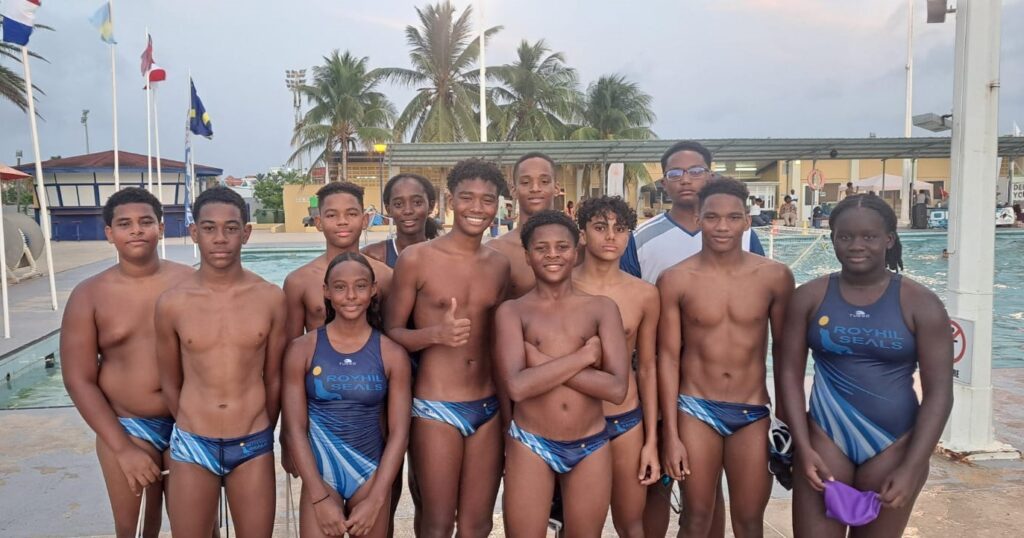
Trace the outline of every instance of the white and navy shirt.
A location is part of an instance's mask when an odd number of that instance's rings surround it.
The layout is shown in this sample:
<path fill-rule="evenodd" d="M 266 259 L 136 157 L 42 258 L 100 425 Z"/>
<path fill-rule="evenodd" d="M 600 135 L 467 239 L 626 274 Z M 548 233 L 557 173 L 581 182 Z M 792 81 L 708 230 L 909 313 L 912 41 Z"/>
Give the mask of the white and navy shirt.
<path fill-rule="evenodd" d="M 676 222 L 665 212 L 649 220 L 635 230 L 631 236 L 628 247 L 620 260 L 620 269 L 654 285 L 664 270 L 688 258 L 702 250 L 702 234 L 700 230 L 691 233 Z M 754 230 L 748 230 L 743 233 L 742 249 L 763 256 L 765 252 Z"/>

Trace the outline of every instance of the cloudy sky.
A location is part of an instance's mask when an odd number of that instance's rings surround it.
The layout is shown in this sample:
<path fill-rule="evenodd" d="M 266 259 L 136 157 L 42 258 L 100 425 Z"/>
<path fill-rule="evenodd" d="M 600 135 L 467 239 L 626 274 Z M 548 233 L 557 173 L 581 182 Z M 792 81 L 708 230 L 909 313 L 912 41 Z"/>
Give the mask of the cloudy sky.
<path fill-rule="evenodd" d="M 585 85 L 603 74 L 623 73 L 652 95 L 657 119 L 653 129 L 662 138 L 781 137 L 902 136 L 908 3 L 898 0 L 649 0 L 639 1 L 483 0 L 486 24 L 505 26 L 487 49 L 488 65 L 510 62 L 519 40 L 545 39 L 553 50 L 562 51 Z M 154 38 L 156 61 L 168 70 L 168 80 L 158 91 L 162 156 L 182 160 L 189 69 L 214 123 L 215 139 L 199 141 L 196 149 L 200 162 L 221 167 L 231 175 L 254 174 L 287 160 L 293 116 L 284 70 L 314 66 L 334 48 L 369 57 L 371 66 L 409 66 L 404 26 L 417 23 L 414 1 L 380 0 L 371 3 L 348 0 L 119 0 L 115 3 L 120 143 L 122 150 L 146 153 L 145 100 L 139 66 L 147 25 Z M 56 28 L 56 32 L 36 32 L 31 47 L 51 61 L 33 63 L 33 80 L 47 93 L 38 99 L 42 156 L 84 154 L 81 109 L 90 109 L 89 133 L 92 151 L 110 149 L 112 135 L 109 51 L 87 20 L 101 0 L 45 0 L 36 21 Z M 916 0 L 914 114 L 951 110 L 954 25 L 952 18 L 942 25 L 924 25 L 925 0 Z M 1024 0 L 1003 1 L 999 133 L 1010 133 L 1014 120 L 1024 128 Z M 32 158 L 27 118 L 7 102 L 0 102 L 0 162 L 12 162 L 19 148 Z M 384 89 L 400 111 L 413 93 L 409 89 L 388 86 Z M 455 1 L 460 9 L 472 2 Z M 914 129 L 917 137 L 930 133 Z"/>

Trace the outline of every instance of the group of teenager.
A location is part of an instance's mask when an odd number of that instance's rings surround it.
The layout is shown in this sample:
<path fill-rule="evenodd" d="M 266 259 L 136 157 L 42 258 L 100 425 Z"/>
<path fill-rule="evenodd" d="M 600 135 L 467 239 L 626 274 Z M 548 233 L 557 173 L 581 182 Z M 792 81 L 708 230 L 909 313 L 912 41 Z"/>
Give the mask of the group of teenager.
<path fill-rule="evenodd" d="M 619 197 L 591 197 L 575 207 L 575 219 L 552 209 L 558 190 L 555 161 L 540 153 L 526 154 L 513 165 L 510 186 L 498 166 L 476 158 L 456 163 L 446 178 L 452 229 L 439 237 L 429 217 L 439 200 L 431 181 L 411 173 L 392 177 L 381 194 L 396 235 L 358 250 L 366 221 L 361 187 L 342 181 L 319 189 L 317 226 L 326 239 L 326 252 L 289 274 L 282 289 L 242 267 L 241 251 L 251 232 L 245 201 L 227 187 L 208 188 L 196 198 L 190 233 L 202 258 L 197 269 L 158 258 L 162 207 L 148 191 L 130 187 L 112 194 L 104 208 L 106 236 L 119 252 L 116 265 L 79 284 L 69 298 L 62 327 L 61 350 L 65 384 L 82 417 L 97 434 L 96 447 L 119 536 L 158 535 L 164 497 L 174 536 L 215 536 L 222 487 L 239 537 L 270 537 L 276 516 L 275 428 L 280 418 L 281 467 L 301 480 L 299 527 L 303 536 L 390 536 L 404 475 L 415 507 L 414 532 L 429 537 L 490 535 L 500 485 L 506 536 L 543 536 L 553 515 L 563 521 L 566 536 L 601 536 L 609 511 L 619 536 L 665 536 L 669 522 L 671 487 L 682 490 L 680 536 L 724 536 L 726 478 L 733 534 L 760 537 L 774 477 L 793 473 L 793 519 L 796 536 L 900 536 L 928 473 L 929 459 L 951 409 L 952 341 L 944 305 L 930 290 L 903 276 L 895 213 L 877 196 L 849 196 L 833 209 L 829 223 L 840 271 L 799 286 L 786 266 L 766 258 L 750 223 L 744 183 L 712 175 L 712 154 L 696 141 L 673 144 L 662 158 L 663 184 L 672 208 L 637 227 L 636 213 Z M 482 242 L 506 194 L 517 202 L 520 226 L 487 243 Z M 804 387 L 808 351 L 815 359 L 809 407 Z M 771 341 L 775 402 L 769 400 L 766 358 Z M 921 400 L 914 390 L 914 370 L 920 370 Z"/>

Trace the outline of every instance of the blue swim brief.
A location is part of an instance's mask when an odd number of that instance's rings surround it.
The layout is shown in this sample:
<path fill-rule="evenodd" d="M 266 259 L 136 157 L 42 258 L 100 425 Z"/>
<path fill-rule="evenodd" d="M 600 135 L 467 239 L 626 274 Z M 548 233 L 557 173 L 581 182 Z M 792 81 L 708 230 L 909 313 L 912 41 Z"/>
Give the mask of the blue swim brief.
<path fill-rule="evenodd" d="M 223 477 L 228 475 L 238 466 L 256 457 L 272 452 L 274 443 L 273 432 L 271 428 L 245 436 L 233 438 L 209 438 L 184 431 L 174 425 L 170 443 L 171 457 L 175 461 L 199 465 L 213 474 Z"/>
<path fill-rule="evenodd" d="M 677 401 L 679 410 L 703 422 L 713 429 L 723 437 L 728 437 L 740 429 L 752 423 L 770 416 L 770 411 L 767 405 L 734 403 L 698 398 L 680 394 Z"/>
<path fill-rule="evenodd" d="M 436 401 L 414 398 L 412 404 L 412 417 L 428 419 L 443 422 L 454 427 L 465 437 L 471 436 L 484 424 L 496 416 L 499 410 L 499 403 L 497 397 L 493 396 L 479 400 L 464 402 L 456 402 Z"/>
<path fill-rule="evenodd" d="M 169 447 L 174 421 L 173 417 L 137 418 L 139 417 L 117 417 L 120 423 L 128 435 L 138 438 L 150 444 L 160 453 L 164 452 Z"/>
<path fill-rule="evenodd" d="M 626 433 L 641 423 L 643 418 L 642 407 L 638 407 L 628 412 L 616 415 L 606 417 L 606 427 L 611 441 L 613 441 L 618 437 Z"/>
<path fill-rule="evenodd" d="M 523 430 L 513 420 L 508 432 L 511 437 L 526 446 L 546 463 L 555 472 L 561 474 L 568 473 L 584 459 L 604 446 L 609 442 L 609 434 L 606 428 L 598 433 L 582 439 L 567 441 L 558 441 L 545 438 Z"/>

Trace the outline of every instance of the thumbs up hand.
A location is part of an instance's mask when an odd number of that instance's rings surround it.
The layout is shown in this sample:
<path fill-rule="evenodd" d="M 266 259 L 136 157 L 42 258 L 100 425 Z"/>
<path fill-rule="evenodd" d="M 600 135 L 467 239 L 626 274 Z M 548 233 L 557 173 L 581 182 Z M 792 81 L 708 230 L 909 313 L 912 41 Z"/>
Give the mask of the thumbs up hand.
<path fill-rule="evenodd" d="M 454 296 L 451 300 L 450 307 L 446 312 L 441 323 L 436 326 L 437 334 L 435 340 L 438 344 L 451 347 L 459 347 L 467 343 L 470 336 L 471 322 L 468 318 L 456 318 L 457 302 Z"/>

